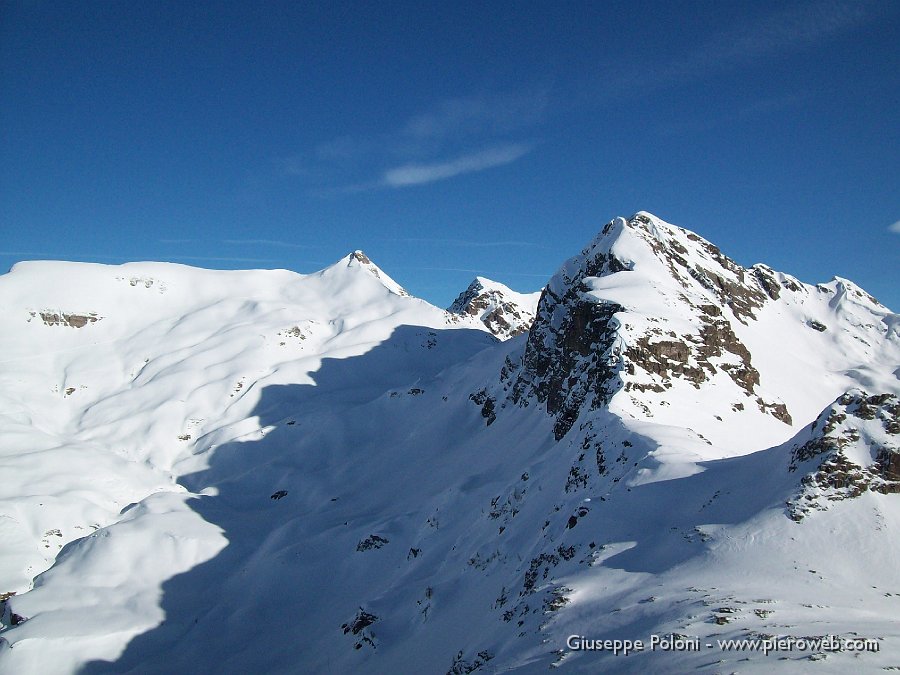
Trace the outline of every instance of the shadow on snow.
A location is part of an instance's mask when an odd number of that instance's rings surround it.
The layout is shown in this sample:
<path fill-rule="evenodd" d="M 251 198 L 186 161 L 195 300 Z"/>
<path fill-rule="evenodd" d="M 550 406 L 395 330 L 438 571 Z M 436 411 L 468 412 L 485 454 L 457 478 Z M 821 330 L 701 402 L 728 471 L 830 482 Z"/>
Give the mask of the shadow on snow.
<path fill-rule="evenodd" d="M 204 520 L 221 528 L 228 544 L 217 556 L 163 583 L 161 604 L 165 617 L 160 625 L 133 638 L 118 660 L 87 662 L 80 673 L 245 671 L 290 670 L 311 646 L 303 635 L 320 616 L 337 641 L 348 612 L 336 596 L 357 600 L 358 584 L 325 565 L 329 578 L 309 576 L 338 550 L 354 550 L 356 533 L 381 510 L 380 499 L 389 506 L 391 495 L 377 496 L 367 484 L 385 474 L 409 473 L 411 481 L 425 468 L 394 453 L 373 457 L 372 447 L 406 439 L 413 431 L 385 423 L 393 405 L 413 405 L 421 382 L 426 386 L 443 370 L 498 342 L 480 330 L 399 326 L 387 340 L 361 355 L 342 359 L 326 358 L 312 375 L 315 385 L 265 385 L 253 413 L 262 427 L 276 427 L 257 441 L 225 443 L 209 451 L 209 469 L 182 477 L 179 482 L 192 492 L 215 486 L 219 494 L 194 498 L 187 503 Z M 337 589 L 331 601 L 327 594 L 329 586 Z"/>

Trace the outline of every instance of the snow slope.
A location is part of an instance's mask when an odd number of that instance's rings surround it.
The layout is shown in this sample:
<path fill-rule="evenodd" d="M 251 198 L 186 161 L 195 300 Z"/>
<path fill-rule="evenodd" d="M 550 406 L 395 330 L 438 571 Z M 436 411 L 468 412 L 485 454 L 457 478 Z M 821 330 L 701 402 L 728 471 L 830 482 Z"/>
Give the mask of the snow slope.
<path fill-rule="evenodd" d="M 876 671 L 900 665 L 900 499 L 900 342 L 898 318 L 845 279 L 814 287 L 763 266 L 744 270 L 700 237 L 645 213 L 613 221 L 549 281 L 529 332 L 499 343 L 476 313 L 447 313 L 409 295 L 358 251 L 313 276 L 279 271 L 216 272 L 155 263 L 112 266 L 25 262 L 0 279 L 0 303 L 9 328 L 0 335 L 0 468 L 0 592 L 10 593 L 0 633 L 0 669 L 26 673 L 227 671 L 296 672 L 545 672 L 550 665 L 574 672 L 719 671 Z M 878 639 L 878 653 L 800 649 L 771 653 L 720 650 L 718 638 L 831 635 Z M 673 633 L 697 638 L 700 651 L 644 651 L 625 656 L 570 648 L 567 637 L 638 640 Z"/>
<path fill-rule="evenodd" d="M 155 605 L 161 581 L 212 557 L 227 543 L 219 528 L 204 521 L 186 504 L 192 495 L 178 479 L 203 468 L 219 446 L 262 439 L 281 418 L 297 412 L 288 400 L 260 410 L 262 389 L 285 384 L 312 386 L 325 361 L 362 355 L 400 331 L 387 358 L 304 398 L 304 412 L 329 408 L 332 398 L 354 405 L 381 395 L 389 385 L 411 385 L 434 370 L 496 342 L 493 338 L 412 297 L 357 252 L 319 273 L 303 277 L 286 271 L 220 272 L 156 263 L 111 266 L 58 263 L 22 263 L 2 279 L 0 304 L 12 327 L 2 335 L 2 471 L 0 576 L 6 593 L 27 591 L 33 578 L 48 568 L 70 541 L 77 540 L 78 582 L 52 583 L 64 572 L 58 569 L 42 578 L 24 604 L 49 602 L 55 613 L 46 632 L 38 619 L 17 629 L 27 639 L 16 653 L 25 657 L 32 646 L 43 661 L 58 643 L 67 649 L 65 612 L 79 614 L 77 633 L 90 633 L 87 608 L 96 607 L 98 624 L 101 644 L 123 645 L 134 631 L 154 625 L 163 615 Z M 85 650 L 92 655 L 92 638 L 83 637 L 71 658 Z M 93 317 L 77 328 L 54 317 Z M 41 643 L 27 640 L 35 629 L 43 636 Z M 117 588 L 134 574 L 135 587 Z M 445 340 L 434 329 L 448 329 Z"/>

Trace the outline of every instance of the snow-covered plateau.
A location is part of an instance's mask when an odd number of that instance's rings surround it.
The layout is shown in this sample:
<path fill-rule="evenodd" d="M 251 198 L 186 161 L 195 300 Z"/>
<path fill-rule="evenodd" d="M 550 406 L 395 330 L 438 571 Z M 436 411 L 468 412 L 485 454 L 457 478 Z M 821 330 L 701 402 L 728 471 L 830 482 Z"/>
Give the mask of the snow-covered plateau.
<path fill-rule="evenodd" d="M 162 263 L 96 264 L 21 262 L 0 280 L 0 672 L 21 674 L 222 672 L 425 673 L 512 672 L 881 672 L 900 669 L 900 318 L 845 278 L 812 286 L 761 264 L 745 269 L 698 235 L 644 212 L 610 221 L 579 254 L 566 261 L 539 294 L 521 294 L 479 277 L 446 312 L 410 295 L 358 250 L 314 275 L 278 270 L 214 271 Z"/>

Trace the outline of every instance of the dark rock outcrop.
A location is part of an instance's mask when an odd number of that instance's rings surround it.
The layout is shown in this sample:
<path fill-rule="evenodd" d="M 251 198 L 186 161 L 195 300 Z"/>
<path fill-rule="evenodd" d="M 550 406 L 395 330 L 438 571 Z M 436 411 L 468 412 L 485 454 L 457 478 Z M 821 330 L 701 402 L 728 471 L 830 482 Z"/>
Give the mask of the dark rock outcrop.
<path fill-rule="evenodd" d="M 89 324 L 95 323 L 103 318 L 94 313 L 87 313 L 83 314 L 62 312 L 50 310 L 45 310 L 38 313 L 34 312 L 29 312 L 32 318 L 39 314 L 44 324 L 50 326 L 65 326 L 73 328 L 81 328 Z"/>

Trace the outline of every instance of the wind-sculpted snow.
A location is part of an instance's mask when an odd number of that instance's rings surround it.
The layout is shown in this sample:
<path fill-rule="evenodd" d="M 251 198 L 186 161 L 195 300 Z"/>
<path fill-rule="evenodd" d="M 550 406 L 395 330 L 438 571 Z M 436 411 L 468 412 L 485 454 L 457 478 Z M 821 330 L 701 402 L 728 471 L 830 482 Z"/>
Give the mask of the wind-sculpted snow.
<path fill-rule="evenodd" d="M 644 213 L 613 221 L 547 283 L 529 333 L 507 339 L 477 311 L 446 312 L 410 296 L 360 251 L 311 276 L 279 271 L 216 272 L 156 263 L 109 266 L 60 263 L 24 263 L 0 279 L 0 298 L 10 330 L 0 333 L 0 603 L 0 670 L 25 673 L 178 672 L 546 672 L 551 665 L 572 672 L 797 672 L 809 662 L 826 672 L 879 672 L 900 660 L 900 506 L 897 452 L 900 339 L 898 318 L 845 279 L 814 287 L 760 265 L 744 269 L 697 235 Z M 881 651 L 727 651 L 706 643 L 767 636 L 877 638 Z M 570 637 L 648 641 L 652 635 L 696 637 L 700 651 L 638 651 L 626 656 L 574 648 Z"/>

